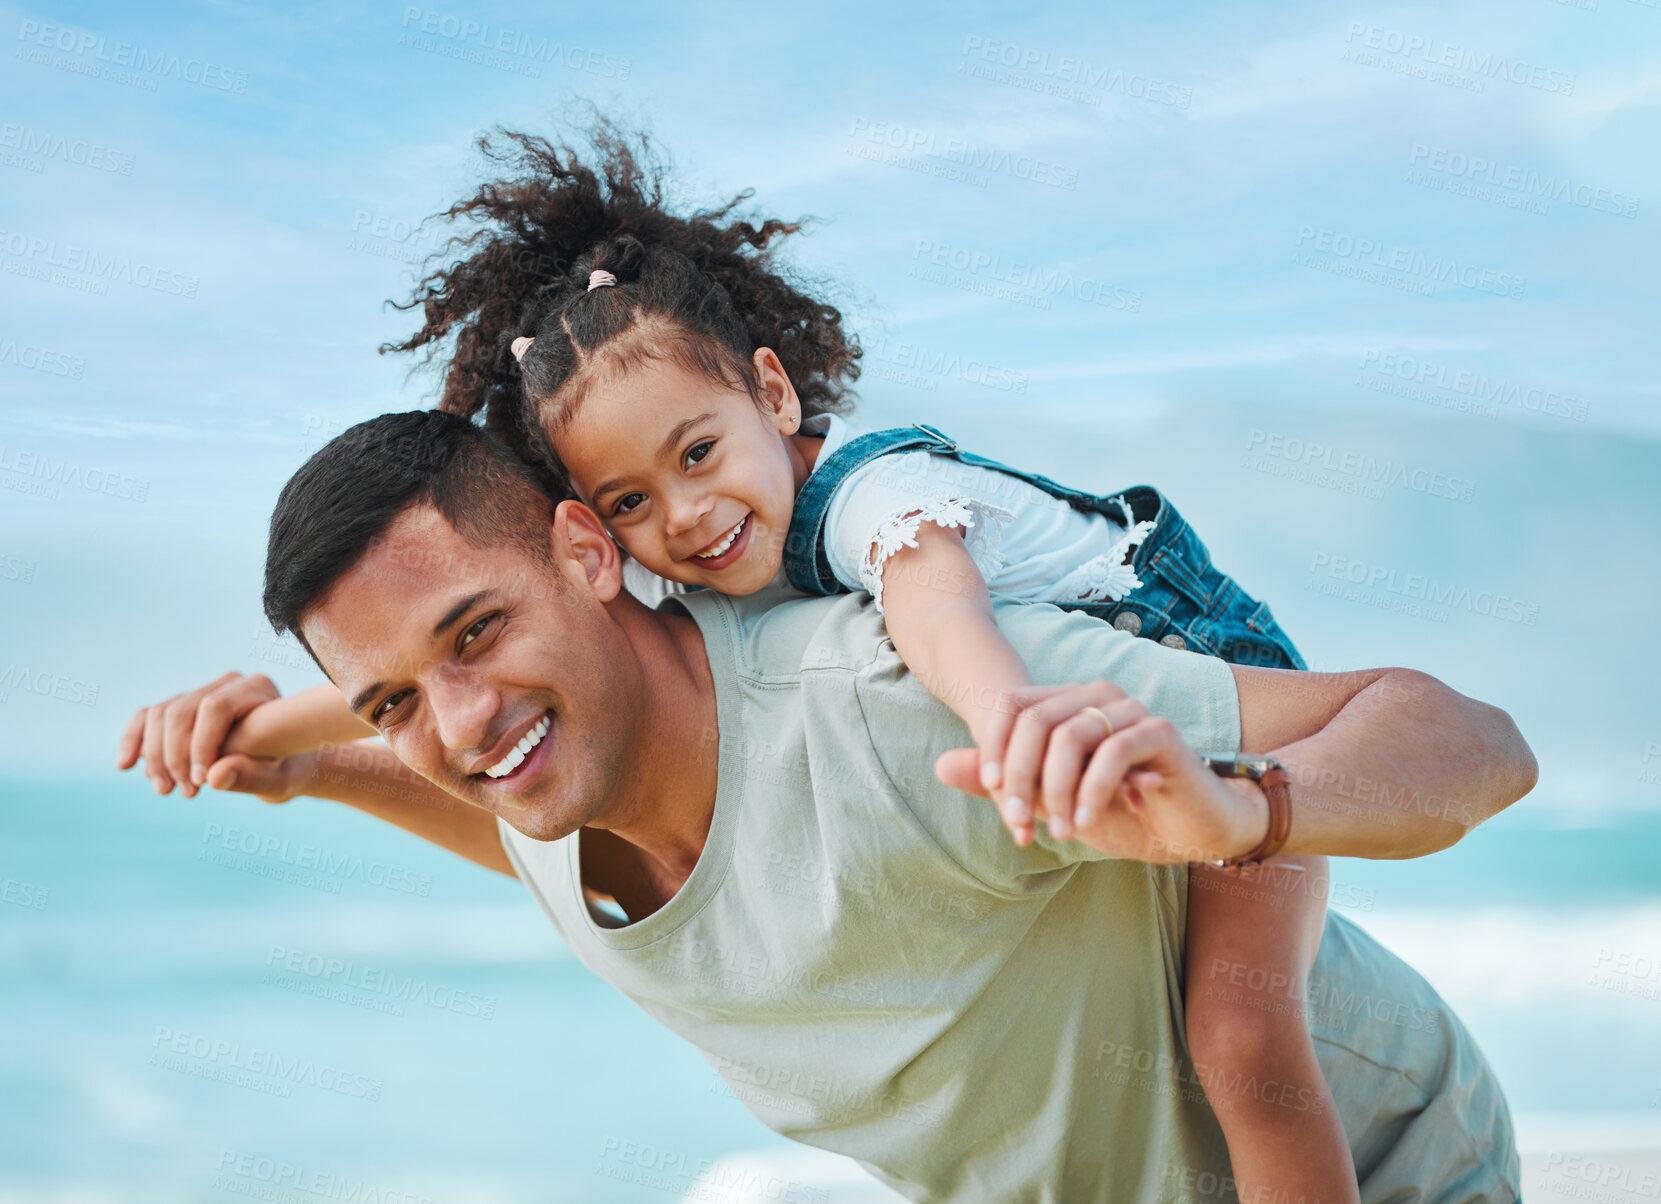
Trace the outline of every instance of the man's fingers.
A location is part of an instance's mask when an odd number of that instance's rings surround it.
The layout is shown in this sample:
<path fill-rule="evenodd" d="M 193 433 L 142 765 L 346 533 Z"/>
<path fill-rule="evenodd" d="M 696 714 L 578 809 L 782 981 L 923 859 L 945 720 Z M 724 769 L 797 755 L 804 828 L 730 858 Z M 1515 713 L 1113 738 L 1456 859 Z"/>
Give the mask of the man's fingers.
<path fill-rule="evenodd" d="M 1080 718 L 1094 720 L 1098 728 L 1098 739 L 1090 744 L 1090 752 L 1085 759 L 1086 764 L 1100 741 L 1131 727 L 1149 717 L 1147 710 L 1139 701 L 1126 697 L 1103 708 L 1096 708 L 1101 711 L 1100 716 L 1081 716 Z M 1072 822 L 1076 829 L 1091 826 L 1108 800 L 1092 795 L 1086 796 L 1081 778 L 1076 774 L 1072 782 L 1074 806 Z"/>
<path fill-rule="evenodd" d="M 1170 749 L 1172 739 L 1179 739 L 1169 720 L 1159 716 L 1148 716 L 1126 727 L 1098 746 L 1086 769 L 1079 788 L 1081 807 L 1089 807 L 1099 818 L 1125 830 L 1124 838 L 1129 840 L 1129 828 L 1144 829 L 1148 810 L 1132 796 L 1138 782 L 1146 782 L 1139 772 Z M 1179 856 L 1156 858 L 1160 860 L 1190 860 L 1192 849 Z M 1143 856 L 1126 847 L 1120 855 Z M 1116 793 L 1123 805 L 1113 806 Z"/>
<path fill-rule="evenodd" d="M 141 708 L 133 716 L 119 741 L 116 762 L 118 770 L 128 770 L 136 764 L 140 754 L 145 725 L 145 720 L 148 708 Z"/>
<path fill-rule="evenodd" d="M 1095 750 L 1080 785 L 1081 795 L 1088 792 L 1093 800 L 1105 803 L 1120 786 L 1129 773 L 1140 766 L 1142 760 L 1156 752 L 1163 737 L 1159 725 L 1166 722 L 1157 717 L 1150 717 L 1118 730 Z"/>
<path fill-rule="evenodd" d="M 286 769 L 282 760 L 274 758 L 260 758 L 238 753 L 228 755 L 213 762 L 207 769 L 205 784 L 215 790 L 258 795 L 278 795 L 286 783 Z"/>

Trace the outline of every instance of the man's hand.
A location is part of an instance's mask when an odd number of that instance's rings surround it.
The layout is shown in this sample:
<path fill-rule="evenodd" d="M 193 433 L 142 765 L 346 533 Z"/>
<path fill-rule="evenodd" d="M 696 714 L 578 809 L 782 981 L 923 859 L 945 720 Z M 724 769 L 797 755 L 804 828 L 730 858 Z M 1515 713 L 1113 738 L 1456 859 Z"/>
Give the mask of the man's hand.
<path fill-rule="evenodd" d="M 319 768 L 319 753 L 314 751 L 279 758 L 257 757 L 235 752 L 219 759 L 209 767 L 204 785 L 216 790 L 250 794 L 268 804 L 281 804 L 307 792 Z"/>
<path fill-rule="evenodd" d="M 1053 837 L 1073 837 L 1110 855 L 1162 864 L 1240 855 L 1255 846 L 1267 828 L 1267 802 L 1250 782 L 1223 782 L 1184 743 L 1169 720 L 1153 715 L 1108 682 L 1036 690 L 1012 716 L 1000 790 L 1006 824 L 1031 823 L 1038 813 L 1030 800 L 1039 799 Z M 936 773 L 944 783 L 982 797 L 994 797 L 980 776 L 976 749 L 960 749 L 944 754 L 936 763 Z"/>
<path fill-rule="evenodd" d="M 194 797 L 203 783 L 222 789 L 210 777 L 210 771 L 220 762 L 220 751 L 232 726 L 258 706 L 280 696 L 268 677 L 230 672 L 205 686 L 140 710 L 133 716 L 118 746 L 117 769 L 128 770 L 142 758 L 147 766 L 145 771 L 158 794 L 167 794 L 177 785 L 186 798 Z M 230 773 L 257 772 L 241 765 Z"/>
<path fill-rule="evenodd" d="M 1083 768 L 1092 751 L 1108 733 L 1108 724 L 1119 729 L 1147 716 L 1144 708 L 1111 683 L 1099 681 L 1089 683 L 1031 687 L 1008 693 L 971 728 L 980 749 L 979 781 L 994 800 L 1018 845 L 1030 844 L 1035 820 L 1042 817 L 1057 840 L 1071 836 Z"/>

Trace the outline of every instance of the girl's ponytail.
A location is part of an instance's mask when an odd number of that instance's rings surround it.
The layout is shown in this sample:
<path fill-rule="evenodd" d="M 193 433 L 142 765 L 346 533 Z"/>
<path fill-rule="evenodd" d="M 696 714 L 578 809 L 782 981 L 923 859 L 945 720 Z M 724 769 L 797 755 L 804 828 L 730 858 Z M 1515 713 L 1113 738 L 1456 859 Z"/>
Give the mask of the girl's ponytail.
<path fill-rule="evenodd" d="M 775 349 L 808 414 L 844 408 L 849 387 L 859 374 L 860 346 L 843 331 L 840 311 L 804 295 L 779 273 L 773 261 L 777 238 L 801 231 L 803 223 L 769 218 L 755 224 L 734 215 L 752 196 L 745 191 L 718 208 L 677 216 L 665 206 L 666 170 L 643 135 L 628 135 L 601 116 L 588 131 L 589 155 L 529 134 L 499 129 L 478 138 L 478 150 L 501 174 L 438 216 L 452 223 L 465 218 L 479 228 L 452 238 L 433 258 L 441 261 L 398 309 L 420 308 L 424 325 L 407 339 L 382 346 L 382 352 L 426 349 L 429 362 L 453 334 L 453 348 L 444 367 L 441 409 L 471 417 L 483 412 L 485 423 L 531 461 L 561 479 L 543 432 L 542 404 L 551 402 L 598 350 L 647 321 L 661 320 L 670 339 L 653 344 L 650 353 L 675 355 L 690 367 L 755 389 L 751 356 L 757 346 Z M 589 290 L 590 274 L 597 269 L 613 274 L 616 286 Z M 519 336 L 535 339 L 519 362 L 510 347 Z"/>

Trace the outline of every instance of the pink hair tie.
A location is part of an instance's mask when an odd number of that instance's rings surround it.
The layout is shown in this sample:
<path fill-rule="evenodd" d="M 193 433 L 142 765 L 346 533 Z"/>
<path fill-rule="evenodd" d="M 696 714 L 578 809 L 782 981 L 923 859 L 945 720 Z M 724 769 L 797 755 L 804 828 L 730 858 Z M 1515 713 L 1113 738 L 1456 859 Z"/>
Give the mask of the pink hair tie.
<path fill-rule="evenodd" d="M 535 340 L 528 336 L 521 336 L 514 339 L 511 344 L 510 349 L 516 361 L 521 363 L 525 354 Z"/>
<path fill-rule="evenodd" d="M 605 270 L 596 269 L 590 273 L 587 292 L 601 287 L 614 286 L 618 283 L 615 275 Z"/>

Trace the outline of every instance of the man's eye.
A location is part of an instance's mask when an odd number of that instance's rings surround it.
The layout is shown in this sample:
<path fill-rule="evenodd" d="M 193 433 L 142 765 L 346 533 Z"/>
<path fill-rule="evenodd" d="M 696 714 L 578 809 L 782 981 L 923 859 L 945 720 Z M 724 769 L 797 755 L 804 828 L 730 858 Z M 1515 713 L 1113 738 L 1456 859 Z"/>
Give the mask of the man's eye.
<path fill-rule="evenodd" d="M 686 453 L 686 460 L 688 464 L 694 464 L 700 462 L 708 455 L 714 444 L 714 440 L 704 440 L 692 446 Z"/>
<path fill-rule="evenodd" d="M 633 492 L 620 497 L 614 506 L 614 514 L 627 513 L 642 504 L 646 499 L 644 494 L 639 492 Z"/>
<path fill-rule="evenodd" d="M 383 700 L 374 710 L 371 716 L 372 723 L 378 725 L 385 720 L 409 692 L 408 690 L 397 692 Z"/>
<path fill-rule="evenodd" d="M 477 638 L 484 633 L 490 622 L 497 616 L 493 613 L 482 617 L 469 626 L 462 634 L 459 646 L 464 648 Z"/>

